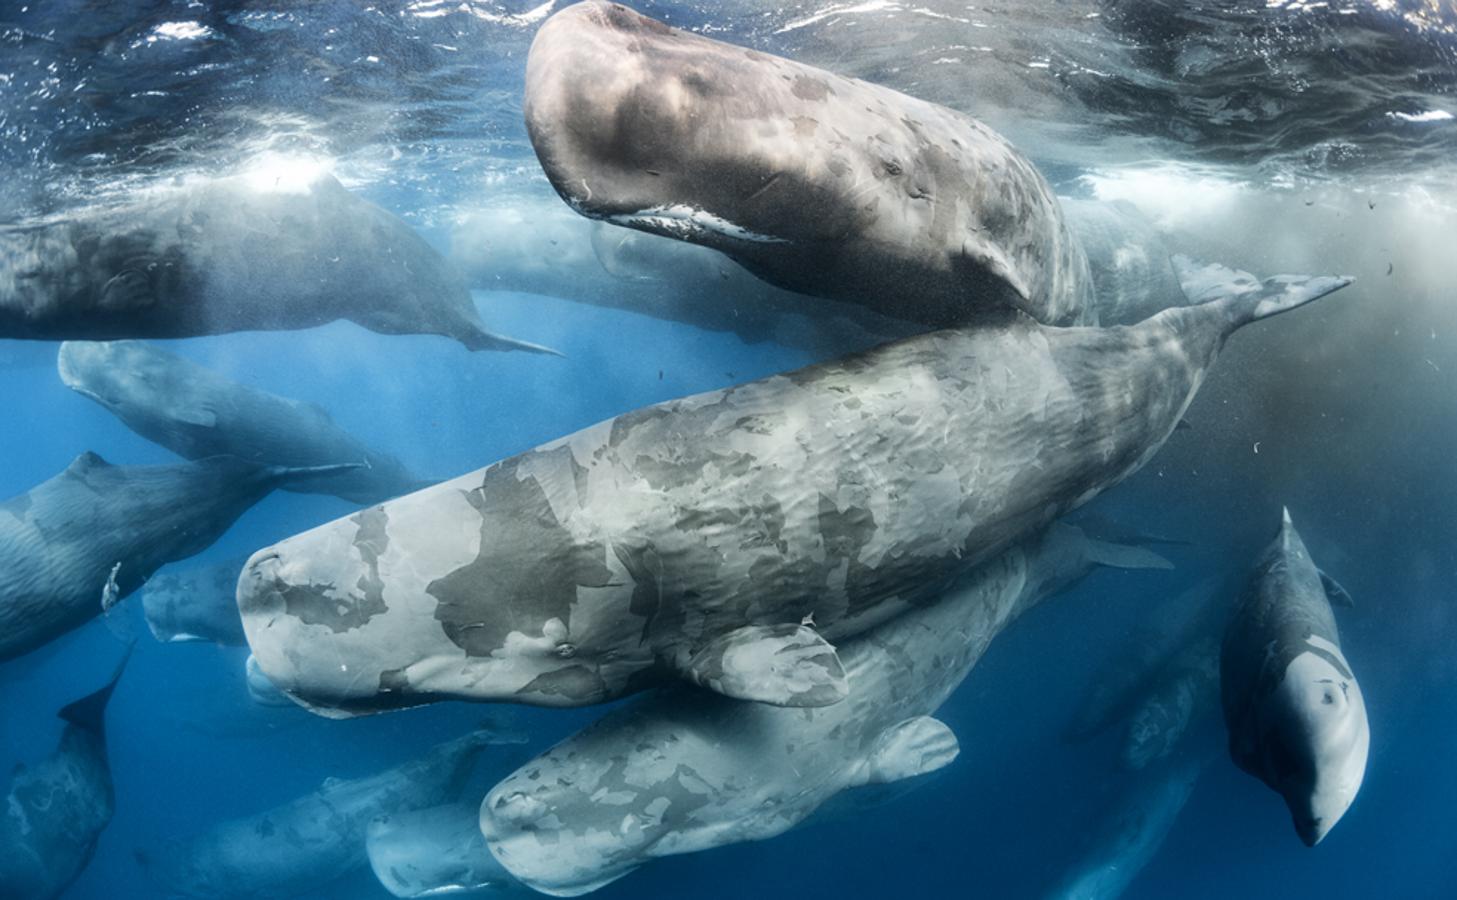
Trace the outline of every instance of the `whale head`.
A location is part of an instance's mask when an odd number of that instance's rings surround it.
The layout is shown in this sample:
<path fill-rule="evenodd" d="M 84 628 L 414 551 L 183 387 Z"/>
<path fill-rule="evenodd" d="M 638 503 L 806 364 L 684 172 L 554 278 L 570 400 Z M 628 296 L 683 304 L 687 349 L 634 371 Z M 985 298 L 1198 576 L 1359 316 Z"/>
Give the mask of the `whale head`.
<path fill-rule="evenodd" d="M 1263 703 L 1264 738 L 1261 743 L 1265 781 L 1284 797 L 1298 835 L 1307 846 L 1313 847 L 1323 839 L 1351 806 L 1361 785 L 1369 753 L 1370 733 L 1362 692 L 1337 648 L 1315 637 L 1309 641 L 1320 645 L 1293 658 L 1280 683 Z"/>
<path fill-rule="evenodd" d="M 152 410 L 172 409 L 190 392 L 186 383 L 180 383 L 167 363 L 176 359 L 140 341 L 67 341 L 61 345 L 57 360 L 58 373 L 66 386 L 120 415 L 129 416 Z"/>

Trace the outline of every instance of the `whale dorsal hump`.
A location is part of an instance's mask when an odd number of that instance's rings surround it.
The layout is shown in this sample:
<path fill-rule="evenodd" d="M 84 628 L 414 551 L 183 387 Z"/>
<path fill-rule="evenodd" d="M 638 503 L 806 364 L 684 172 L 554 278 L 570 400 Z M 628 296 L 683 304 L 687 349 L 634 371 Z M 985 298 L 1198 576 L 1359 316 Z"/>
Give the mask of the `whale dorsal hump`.
<path fill-rule="evenodd" d="M 76 457 L 67 467 L 68 472 L 80 474 L 99 468 L 110 468 L 111 464 L 94 451 L 85 451 Z"/>
<path fill-rule="evenodd" d="M 867 763 L 865 783 L 887 784 L 934 772 L 951 763 L 959 755 L 959 742 L 948 726 L 932 716 L 919 716 L 901 722 L 885 731 L 877 741 Z"/>
<path fill-rule="evenodd" d="M 1319 571 L 1319 575 L 1328 600 L 1334 606 L 1354 608 L 1354 602 L 1350 594 L 1334 579 L 1323 571 Z"/>
<path fill-rule="evenodd" d="M 834 648 L 809 626 L 797 624 L 744 626 L 714 638 L 696 652 L 682 668 L 682 675 L 696 684 L 730 697 L 788 707 L 815 707 L 831 705 L 847 697 L 848 686 L 843 666 Z"/>

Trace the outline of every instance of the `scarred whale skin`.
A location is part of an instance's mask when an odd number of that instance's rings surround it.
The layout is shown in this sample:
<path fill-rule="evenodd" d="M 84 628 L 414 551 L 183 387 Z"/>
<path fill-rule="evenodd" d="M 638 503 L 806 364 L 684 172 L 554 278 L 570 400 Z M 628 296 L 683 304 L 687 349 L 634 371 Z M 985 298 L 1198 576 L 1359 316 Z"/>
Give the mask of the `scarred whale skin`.
<path fill-rule="evenodd" d="M 1003 327 L 939 331 L 797 371 L 630 412 L 477 471 L 309 531 L 255 553 L 239 578 L 238 603 L 258 666 L 284 692 L 319 711 L 349 714 L 452 698 L 573 706 L 602 702 L 677 676 L 731 696 L 793 706 L 819 706 L 842 699 L 847 687 L 830 643 L 860 633 L 945 590 L 954 577 L 1141 468 L 1170 435 L 1229 334 L 1249 321 L 1299 305 L 1347 284 L 1350 279 L 1281 276 L 1252 291 L 1159 315 L 1127 328 L 1051 328 L 1020 320 Z"/>
<path fill-rule="evenodd" d="M 350 193 L 329 175 L 320 175 L 299 183 L 236 175 L 152 189 L 123 204 L 86 209 L 60 221 L 0 229 L 0 337 L 49 340 L 189 337 L 245 330 L 300 329 L 345 318 L 382 334 L 435 334 L 451 337 L 473 350 L 543 349 L 489 333 L 483 326 L 463 282 L 445 260 L 398 218 Z"/>
<path fill-rule="evenodd" d="M 65 385 L 105 407 L 136 433 L 188 459 L 227 454 L 267 465 L 306 466 L 356 461 L 362 465 L 325 478 L 296 480 L 284 486 L 287 490 L 333 494 L 358 503 L 374 503 L 425 486 L 396 457 L 369 448 L 336 424 L 325 410 L 314 404 L 286 398 L 233 382 L 201 365 L 141 341 L 86 342 L 72 341 L 61 344 L 56 365 Z"/>
<path fill-rule="evenodd" d="M 524 107 L 528 134 L 549 180 L 566 202 L 585 215 L 709 246 L 727 253 L 759 276 L 787 289 L 856 302 L 928 325 L 944 328 L 1011 306 L 1048 325 L 1091 323 L 1091 281 L 1084 253 L 1066 228 L 1055 195 L 1034 166 L 991 129 L 963 114 L 869 83 L 675 29 L 619 5 L 590 0 L 556 12 L 538 31 L 528 55 Z"/>
<path fill-rule="evenodd" d="M 1350 807 L 1363 781 L 1370 745 L 1370 732 L 1363 694 L 1342 649 L 1331 602 L 1351 603 L 1348 593 L 1317 568 L 1286 510 L 1278 534 L 1261 556 L 1234 608 L 1220 648 L 1220 689 L 1231 758 L 1241 768 L 1283 796 L 1300 839 L 1308 846 L 1318 845 Z"/>
<path fill-rule="evenodd" d="M 99 835 L 111 821 L 115 806 L 113 785 L 107 752 L 104 718 L 106 707 L 125 666 L 125 660 L 105 687 L 65 707 L 57 714 L 67 723 L 55 752 L 35 765 L 17 767 L 0 810 L 0 897 L 22 900 L 47 900 L 60 896 L 91 861 Z"/>
<path fill-rule="evenodd" d="M 480 806 L 481 827 L 491 850 L 512 874 L 537 891 L 569 897 L 593 890 L 656 858 L 773 837 L 797 825 L 840 793 L 860 785 L 893 783 L 938 769 L 954 760 L 960 747 L 948 727 L 931 716 L 973 668 L 993 639 L 1025 610 L 1077 582 L 1097 565 L 1163 569 L 1170 564 L 1147 550 L 1095 541 L 1073 526 L 1056 524 L 977 567 L 947 595 L 843 645 L 840 651 L 853 689 L 845 701 L 825 708 L 797 710 L 691 695 L 681 688 L 652 694 L 612 713 L 529 762 L 495 786 Z"/>
<path fill-rule="evenodd" d="M 236 519 L 276 487 L 290 479 L 312 477 L 338 470 L 337 466 L 300 469 L 261 465 L 231 457 L 214 457 L 184 464 L 155 466 L 114 466 L 89 451 L 76 458 L 63 472 L 27 492 L 0 503 L 0 661 L 29 652 L 101 613 L 104 592 L 119 600 L 137 589 L 163 564 L 199 553 L 219 538 Z"/>
<path fill-rule="evenodd" d="M 190 897 L 278 897 L 307 896 L 328 883 L 366 863 L 365 836 L 369 823 L 381 815 L 438 805 L 462 789 L 480 753 L 493 741 L 482 731 L 439 745 L 419 758 L 370 776 L 351 780 L 329 779 L 316 791 L 267 812 L 221 823 L 191 839 L 166 842 L 155 851 L 136 853 L 149 874 L 167 890 Z"/>
<path fill-rule="evenodd" d="M 383 886 L 396 897 L 409 898 L 480 896 L 525 898 L 535 895 L 507 872 L 489 851 L 479 827 L 478 804 L 451 804 L 387 815 L 370 822 L 366 835 L 366 847 L 371 867 Z"/>

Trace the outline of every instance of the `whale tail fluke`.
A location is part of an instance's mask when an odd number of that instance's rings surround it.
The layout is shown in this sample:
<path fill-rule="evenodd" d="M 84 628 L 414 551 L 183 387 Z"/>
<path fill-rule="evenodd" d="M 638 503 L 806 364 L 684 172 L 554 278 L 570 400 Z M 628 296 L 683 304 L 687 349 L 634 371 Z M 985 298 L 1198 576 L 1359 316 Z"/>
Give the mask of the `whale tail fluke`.
<path fill-rule="evenodd" d="M 107 683 L 101 688 L 89 695 L 73 702 L 64 707 L 58 712 L 58 716 L 69 723 L 99 735 L 104 734 L 104 718 L 106 706 L 130 659 L 134 644 L 129 644 L 122 658 Z"/>
<path fill-rule="evenodd" d="M 1351 284 L 1355 279 L 1350 276 L 1279 275 L 1261 280 L 1250 273 L 1221 265 L 1197 262 L 1186 256 L 1177 255 L 1171 258 L 1171 263 L 1191 307 L 1217 302 L 1227 313 L 1231 332 L 1251 322 L 1295 309 Z"/>

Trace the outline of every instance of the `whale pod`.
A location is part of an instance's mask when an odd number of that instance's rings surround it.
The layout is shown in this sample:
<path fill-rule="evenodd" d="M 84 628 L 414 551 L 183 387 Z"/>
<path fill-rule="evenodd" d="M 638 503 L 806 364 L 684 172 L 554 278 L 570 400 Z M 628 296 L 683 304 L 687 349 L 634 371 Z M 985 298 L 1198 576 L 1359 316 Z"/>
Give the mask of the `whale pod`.
<path fill-rule="evenodd" d="M 240 576 L 237 601 L 258 667 L 285 693 L 325 714 L 346 715 L 454 698 L 572 706 L 603 702 L 675 676 L 729 696 L 789 706 L 817 706 L 844 698 L 847 683 L 832 646 L 937 595 L 966 570 L 1140 469 L 1173 431 L 1228 335 L 1247 322 L 1294 307 L 1348 284 L 1350 279 L 1279 276 L 1252 292 L 1161 313 L 1133 327 L 1051 328 L 1022 319 L 994 328 L 949 329 L 911 338 L 828 363 L 627 413 L 512 458 L 309 531 L 255 553 Z"/>

